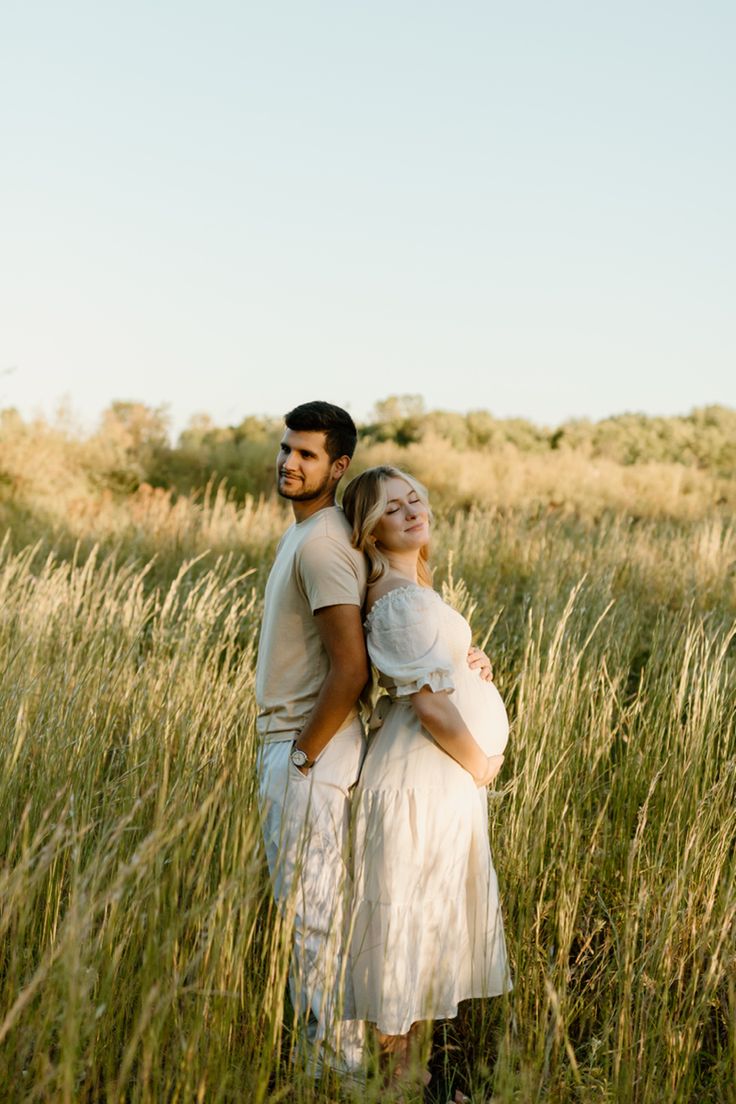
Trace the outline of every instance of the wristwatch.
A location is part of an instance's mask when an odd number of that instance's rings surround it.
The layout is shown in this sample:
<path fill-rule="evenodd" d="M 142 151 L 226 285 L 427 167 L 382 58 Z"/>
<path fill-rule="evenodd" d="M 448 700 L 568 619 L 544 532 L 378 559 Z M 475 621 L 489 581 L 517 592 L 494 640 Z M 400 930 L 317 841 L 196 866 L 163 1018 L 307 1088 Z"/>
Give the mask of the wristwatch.
<path fill-rule="evenodd" d="M 309 760 L 306 752 L 296 746 L 296 742 L 294 742 L 289 756 L 292 763 L 298 768 L 310 768 L 314 765 L 314 761 Z"/>

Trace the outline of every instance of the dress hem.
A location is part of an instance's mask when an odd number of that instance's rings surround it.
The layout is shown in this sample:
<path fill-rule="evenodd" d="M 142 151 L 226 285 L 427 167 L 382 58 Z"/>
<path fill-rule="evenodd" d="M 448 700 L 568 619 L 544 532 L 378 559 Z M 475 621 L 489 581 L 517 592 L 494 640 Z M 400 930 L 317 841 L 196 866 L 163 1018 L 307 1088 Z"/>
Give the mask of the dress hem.
<path fill-rule="evenodd" d="M 422 1021 L 431 1021 L 457 1018 L 458 1012 L 458 1005 L 463 1001 L 473 999 L 489 999 L 509 994 L 514 987 L 510 979 L 504 988 L 492 991 L 474 992 L 458 997 L 451 1011 L 439 1011 L 434 1009 L 426 1012 L 415 1010 L 412 1014 L 412 1019 L 404 1020 L 398 1028 L 393 1024 L 387 1025 L 387 1021 L 379 1022 L 380 1017 L 372 1017 L 369 1013 L 365 1015 L 365 1021 L 376 1025 L 377 1030 L 384 1034 L 391 1035 L 401 1035 L 406 1034 L 414 1023 Z"/>

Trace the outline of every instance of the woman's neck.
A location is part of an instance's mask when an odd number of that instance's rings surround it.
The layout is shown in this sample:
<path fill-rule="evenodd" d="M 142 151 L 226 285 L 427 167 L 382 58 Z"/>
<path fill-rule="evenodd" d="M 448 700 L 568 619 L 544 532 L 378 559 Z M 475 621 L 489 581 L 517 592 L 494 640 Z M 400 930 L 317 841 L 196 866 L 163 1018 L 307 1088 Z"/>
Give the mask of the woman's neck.
<path fill-rule="evenodd" d="M 412 582 L 417 583 L 418 579 L 417 569 L 419 556 L 417 551 L 412 550 L 407 552 L 384 552 L 392 572 L 401 576 Z"/>

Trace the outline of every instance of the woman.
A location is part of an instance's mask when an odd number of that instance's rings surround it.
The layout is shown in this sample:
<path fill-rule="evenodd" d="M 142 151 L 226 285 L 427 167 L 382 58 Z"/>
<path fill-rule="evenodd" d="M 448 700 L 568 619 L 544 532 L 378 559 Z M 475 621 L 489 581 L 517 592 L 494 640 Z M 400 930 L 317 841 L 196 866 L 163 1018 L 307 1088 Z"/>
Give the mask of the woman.
<path fill-rule="evenodd" d="M 510 988 L 496 877 L 490 852 L 485 789 L 501 768 L 509 728 L 505 710 L 496 688 L 467 666 L 470 625 L 432 589 L 428 560 L 430 514 L 425 489 L 408 475 L 392 467 L 377 467 L 360 474 L 346 489 L 342 508 L 353 529 L 353 544 L 367 555 L 369 566 L 366 627 L 368 654 L 388 695 L 378 708 L 383 722 L 371 739 L 355 797 L 355 909 L 351 943 L 351 964 L 358 1016 L 376 1025 L 383 1053 L 392 1055 L 395 1078 L 407 1075 L 413 1042 L 425 1021 L 456 1016 L 459 1000 L 501 994 Z"/>

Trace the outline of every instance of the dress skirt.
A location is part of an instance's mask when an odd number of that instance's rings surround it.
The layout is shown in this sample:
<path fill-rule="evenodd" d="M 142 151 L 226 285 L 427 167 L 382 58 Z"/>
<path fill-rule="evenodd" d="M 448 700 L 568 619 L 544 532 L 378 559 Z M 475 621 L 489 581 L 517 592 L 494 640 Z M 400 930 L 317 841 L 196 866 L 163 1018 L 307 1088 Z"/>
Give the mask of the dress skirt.
<path fill-rule="evenodd" d="M 407 697 L 391 702 L 383 724 L 370 743 L 355 796 L 355 903 L 350 942 L 350 959 L 357 1014 L 388 1034 L 404 1034 L 415 1021 L 455 1017 L 460 1000 L 499 995 L 511 989 L 496 876 L 489 845 L 486 789 L 477 787 L 469 773 L 438 747 L 420 723 Z"/>

